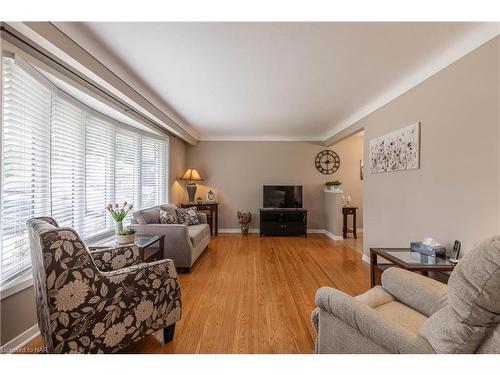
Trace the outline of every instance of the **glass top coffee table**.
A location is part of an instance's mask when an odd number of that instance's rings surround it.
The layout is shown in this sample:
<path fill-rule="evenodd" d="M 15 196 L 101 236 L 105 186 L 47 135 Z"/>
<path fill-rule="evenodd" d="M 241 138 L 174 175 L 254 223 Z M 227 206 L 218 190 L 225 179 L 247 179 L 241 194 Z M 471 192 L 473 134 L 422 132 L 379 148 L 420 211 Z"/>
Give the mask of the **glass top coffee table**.
<path fill-rule="evenodd" d="M 141 259 L 144 261 L 148 260 L 149 261 L 161 259 L 163 258 L 164 239 L 166 237 L 163 235 L 136 235 L 134 243 L 120 245 L 114 237 L 107 238 L 103 240 L 90 243 L 87 243 L 87 245 L 90 250 L 107 248 L 119 246 L 127 246 L 134 245 L 138 247 L 140 254 Z M 152 246 L 158 244 L 157 246 Z"/>
<path fill-rule="evenodd" d="M 376 284 L 376 269 L 381 267 L 379 266 L 389 266 L 394 265 L 407 270 L 416 272 L 420 272 L 427 277 L 429 271 L 440 272 L 451 272 L 454 268 L 456 264 L 449 261 L 448 259 L 431 256 L 412 251 L 408 248 L 370 248 L 370 270 L 371 288 Z M 378 263 L 378 257 L 380 257 L 390 262 L 391 263 Z"/>

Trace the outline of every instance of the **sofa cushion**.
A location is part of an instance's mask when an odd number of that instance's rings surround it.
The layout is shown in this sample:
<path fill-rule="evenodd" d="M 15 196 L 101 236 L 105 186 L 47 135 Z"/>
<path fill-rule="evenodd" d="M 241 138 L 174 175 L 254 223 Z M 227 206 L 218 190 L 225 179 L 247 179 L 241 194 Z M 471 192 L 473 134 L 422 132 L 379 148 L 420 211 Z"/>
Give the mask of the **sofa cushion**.
<path fill-rule="evenodd" d="M 142 215 L 141 211 L 136 211 L 132 213 L 133 219 L 132 218 L 132 223 L 135 224 L 143 225 L 147 224 L 145 219 Z"/>
<path fill-rule="evenodd" d="M 199 220 L 197 214 L 197 207 L 191 207 L 187 208 L 180 208 L 176 209 L 177 216 L 177 220 L 178 224 L 192 225 L 196 225 L 199 224 Z"/>
<path fill-rule="evenodd" d="M 160 205 L 160 208 L 165 211 L 169 213 L 174 216 L 178 215 L 177 214 L 176 212 L 177 206 L 173 204 L 168 204 Z"/>
<path fill-rule="evenodd" d="M 149 224 L 159 224 L 160 222 L 160 207 L 154 207 L 150 208 L 134 212 L 133 215 L 134 219 L 138 222 L 136 223 L 142 225 Z"/>
<path fill-rule="evenodd" d="M 447 285 L 427 277 L 396 267 L 391 267 L 382 272 L 382 287 L 394 296 L 396 300 L 418 311 L 424 315 L 428 316 L 432 315 L 443 307 L 447 305 L 448 295 L 448 290 Z"/>
<path fill-rule="evenodd" d="M 487 337 L 500 321 L 500 235 L 486 241 L 465 255 L 451 274 L 448 285 L 448 305 L 430 317 L 423 326 L 421 334 L 430 342 L 438 353 L 474 353 L 483 340 Z"/>
<path fill-rule="evenodd" d="M 500 316 L 500 236 L 496 236 L 484 242 L 476 248 L 468 253 L 459 263 L 451 275 L 448 284 L 449 293 L 448 298 L 448 302 L 462 320 L 466 321 L 472 325 L 489 326 L 493 322 L 499 322 Z"/>
<path fill-rule="evenodd" d="M 419 312 L 399 302 L 395 301 L 391 301 L 377 306 L 374 309 L 390 321 L 395 324 L 415 334 L 418 334 L 421 328 L 427 317 Z"/>
<path fill-rule="evenodd" d="M 194 225 L 188 226 L 188 234 L 193 246 L 194 247 L 195 247 L 204 239 L 208 237 L 210 237 L 210 230 L 208 224 L 196 224 L 198 225 Z"/>
<path fill-rule="evenodd" d="M 177 217 L 176 215 L 161 209 L 160 212 L 160 223 L 163 224 L 177 224 Z"/>

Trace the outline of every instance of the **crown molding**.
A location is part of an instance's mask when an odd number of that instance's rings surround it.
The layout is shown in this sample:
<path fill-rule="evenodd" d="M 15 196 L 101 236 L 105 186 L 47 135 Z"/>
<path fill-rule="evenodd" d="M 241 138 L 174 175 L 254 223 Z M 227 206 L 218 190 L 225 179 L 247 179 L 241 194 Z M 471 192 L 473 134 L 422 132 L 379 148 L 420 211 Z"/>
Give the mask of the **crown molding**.
<path fill-rule="evenodd" d="M 305 135 L 306 136 L 202 136 L 197 140 L 202 141 L 244 141 L 267 142 L 316 142 L 321 143 L 321 136 L 313 135 L 309 136 Z"/>

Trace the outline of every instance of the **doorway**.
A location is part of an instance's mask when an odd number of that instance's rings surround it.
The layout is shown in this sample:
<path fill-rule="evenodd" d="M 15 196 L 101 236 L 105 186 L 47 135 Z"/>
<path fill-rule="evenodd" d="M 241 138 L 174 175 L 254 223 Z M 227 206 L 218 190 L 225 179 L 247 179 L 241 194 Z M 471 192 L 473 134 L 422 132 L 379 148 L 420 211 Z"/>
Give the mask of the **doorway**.
<path fill-rule="evenodd" d="M 338 142 L 332 148 L 338 151 L 341 156 L 341 164 L 339 171 L 338 179 L 342 182 L 343 198 L 343 203 L 344 207 L 356 208 L 356 238 L 354 238 L 354 234 L 349 232 L 344 240 L 344 244 L 362 255 L 363 251 L 363 197 L 364 163 L 363 159 L 364 151 L 364 131 L 362 130 Z M 353 222 L 353 216 L 348 214 L 348 228 L 354 231 Z"/>

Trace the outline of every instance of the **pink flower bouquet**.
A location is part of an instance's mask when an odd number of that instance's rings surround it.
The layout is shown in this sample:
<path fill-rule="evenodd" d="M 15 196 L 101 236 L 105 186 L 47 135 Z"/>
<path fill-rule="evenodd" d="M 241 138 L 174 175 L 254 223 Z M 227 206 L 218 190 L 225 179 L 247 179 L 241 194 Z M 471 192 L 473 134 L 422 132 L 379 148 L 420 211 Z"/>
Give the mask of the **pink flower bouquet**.
<path fill-rule="evenodd" d="M 117 222 L 122 222 L 126 216 L 133 208 L 133 204 L 129 204 L 125 201 L 122 208 L 121 209 L 118 203 L 114 204 L 110 203 L 106 206 L 106 210 L 112 215 L 113 219 Z"/>

